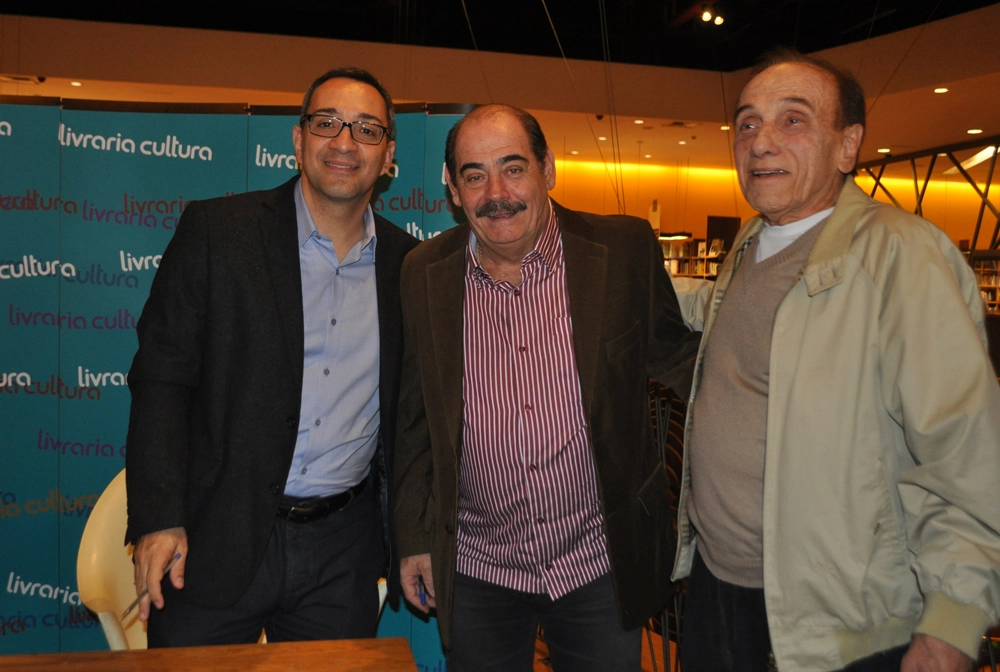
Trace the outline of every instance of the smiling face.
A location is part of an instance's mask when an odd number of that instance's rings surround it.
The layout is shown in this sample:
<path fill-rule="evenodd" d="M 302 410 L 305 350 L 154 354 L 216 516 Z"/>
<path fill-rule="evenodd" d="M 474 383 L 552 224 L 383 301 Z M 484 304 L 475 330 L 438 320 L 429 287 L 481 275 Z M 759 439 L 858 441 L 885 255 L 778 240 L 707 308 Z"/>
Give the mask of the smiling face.
<path fill-rule="evenodd" d="M 541 164 L 534 156 L 528 136 L 520 120 L 507 112 L 482 108 L 464 121 L 455 142 L 456 178 L 447 177 L 453 202 L 464 210 L 484 253 L 509 262 L 518 262 L 532 251 L 549 217 L 548 190 L 555 186 L 554 157 L 549 149 Z"/>
<path fill-rule="evenodd" d="M 853 170 L 863 134 L 863 128 L 859 123 L 838 130 L 839 102 L 837 85 L 832 75 L 810 64 L 790 62 L 772 66 L 753 78 L 742 91 L 737 110 L 734 149 L 740 185 L 747 201 L 772 224 L 788 224 L 833 206 L 843 186 L 845 175 Z"/>
<path fill-rule="evenodd" d="M 304 123 L 293 128 L 293 140 L 296 158 L 303 168 L 302 189 L 308 203 L 319 205 L 355 205 L 369 202 L 377 177 L 386 173 L 392 162 L 395 144 L 386 137 L 377 145 L 360 144 L 353 139 L 349 128 L 344 127 L 337 137 L 330 138 L 313 135 Z M 308 114 L 328 114 L 346 122 L 368 121 L 388 127 L 388 116 L 384 100 L 375 88 L 362 82 L 346 78 L 334 78 L 325 82 L 313 92 Z"/>

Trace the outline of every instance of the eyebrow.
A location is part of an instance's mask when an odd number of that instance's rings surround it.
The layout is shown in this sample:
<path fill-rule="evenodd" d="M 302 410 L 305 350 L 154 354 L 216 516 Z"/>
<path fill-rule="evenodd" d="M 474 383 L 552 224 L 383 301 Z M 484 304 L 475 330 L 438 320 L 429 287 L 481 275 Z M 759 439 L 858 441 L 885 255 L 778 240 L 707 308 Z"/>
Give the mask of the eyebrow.
<path fill-rule="evenodd" d="M 813 111 L 814 109 L 813 105 L 807 99 L 798 97 L 789 97 L 782 100 L 783 103 L 794 103 L 802 105 Z M 745 111 L 754 107 L 750 104 L 746 104 L 737 108 L 734 114 L 734 121 Z"/>
<path fill-rule="evenodd" d="M 503 166 L 510 162 L 519 161 L 529 162 L 528 158 L 519 154 L 511 154 L 500 157 L 497 162 L 497 165 Z M 468 162 L 461 166 L 458 172 L 463 174 L 466 170 L 475 169 L 485 169 L 485 165 L 483 163 L 475 162 Z"/>
<path fill-rule="evenodd" d="M 335 116 L 341 113 L 335 108 L 322 108 L 311 113 L 311 115 L 328 116 Z M 357 114 L 358 120 L 367 121 L 373 121 L 381 124 L 384 123 L 379 116 L 366 113 L 361 113 Z"/>

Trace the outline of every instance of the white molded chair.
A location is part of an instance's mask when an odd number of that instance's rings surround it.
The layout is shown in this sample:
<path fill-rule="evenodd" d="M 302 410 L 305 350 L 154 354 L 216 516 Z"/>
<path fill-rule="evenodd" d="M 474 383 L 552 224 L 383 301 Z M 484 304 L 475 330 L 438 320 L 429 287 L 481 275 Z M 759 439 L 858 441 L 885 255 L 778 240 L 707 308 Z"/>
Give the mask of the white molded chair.
<path fill-rule="evenodd" d="M 81 539 L 77 562 L 77 583 L 81 600 L 86 607 L 97 614 L 111 650 L 142 649 L 147 648 L 146 625 L 138 620 L 138 608 L 130 612 L 123 622 L 119 622 L 118 617 L 136 597 L 132 559 L 133 545 L 124 545 L 127 522 L 125 472 L 124 468 L 105 489 L 90 515 Z"/>
<path fill-rule="evenodd" d="M 132 558 L 134 547 L 124 545 L 127 523 L 127 504 L 124 468 L 111 482 L 102 494 L 92 512 L 85 527 L 79 548 L 77 564 L 77 583 L 81 600 L 88 609 L 97 613 L 111 650 L 142 649 L 147 648 L 146 625 L 138 620 L 138 607 L 129 613 L 122 623 L 117 618 L 135 598 L 134 576 Z M 386 599 L 387 587 L 385 579 L 380 579 L 378 585 L 380 615 Z M 266 636 L 262 633 L 260 643 L 266 643 Z"/>

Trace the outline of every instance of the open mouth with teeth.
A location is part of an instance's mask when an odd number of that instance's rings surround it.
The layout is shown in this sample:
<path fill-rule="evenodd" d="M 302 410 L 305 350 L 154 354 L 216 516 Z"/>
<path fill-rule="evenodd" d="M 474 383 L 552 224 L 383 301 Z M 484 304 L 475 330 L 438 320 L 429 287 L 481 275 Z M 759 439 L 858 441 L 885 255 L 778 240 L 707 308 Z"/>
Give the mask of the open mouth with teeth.
<path fill-rule="evenodd" d="M 772 170 L 756 170 L 751 173 L 756 177 L 769 177 L 771 176 L 787 174 L 787 171 L 780 169 L 776 169 Z"/>

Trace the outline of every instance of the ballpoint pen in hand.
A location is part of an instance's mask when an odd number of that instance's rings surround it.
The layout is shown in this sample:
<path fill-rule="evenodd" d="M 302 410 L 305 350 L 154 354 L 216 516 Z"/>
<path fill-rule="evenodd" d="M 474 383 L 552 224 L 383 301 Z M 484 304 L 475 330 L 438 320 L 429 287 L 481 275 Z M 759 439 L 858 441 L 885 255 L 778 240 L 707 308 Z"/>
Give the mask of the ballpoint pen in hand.
<path fill-rule="evenodd" d="M 149 588 L 147 586 L 126 609 L 119 618 L 119 621 L 123 620 L 138 604 L 143 598 L 147 596 L 149 592 Z M 181 558 L 181 553 L 177 552 L 170 560 L 164 568 L 163 575 L 165 578 L 166 576 L 175 562 Z"/>

